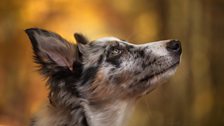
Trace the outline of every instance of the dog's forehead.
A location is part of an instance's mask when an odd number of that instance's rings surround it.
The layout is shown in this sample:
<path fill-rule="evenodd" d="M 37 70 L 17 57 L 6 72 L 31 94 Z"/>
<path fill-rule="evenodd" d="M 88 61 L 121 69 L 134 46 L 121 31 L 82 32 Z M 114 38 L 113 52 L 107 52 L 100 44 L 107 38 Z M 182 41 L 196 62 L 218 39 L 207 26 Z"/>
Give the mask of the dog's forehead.
<path fill-rule="evenodd" d="M 121 41 L 121 40 L 115 37 L 105 37 L 97 39 L 96 38 L 95 42 L 104 42 L 117 41 Z"/>
<path fill-rule="evenodd" d="M 100 38 L 93 41 L 94 45 L 101 45 L 99 46 L 111 45 L 115 42 L 119 42 L 121 44 L 119 45 L 127 46 L 128 45 L 133 47 L 137 45 L 127 42 L 129 41 L 118 39 L 120 38 L 112 37 L 102 37 L 104 38 Z"/>

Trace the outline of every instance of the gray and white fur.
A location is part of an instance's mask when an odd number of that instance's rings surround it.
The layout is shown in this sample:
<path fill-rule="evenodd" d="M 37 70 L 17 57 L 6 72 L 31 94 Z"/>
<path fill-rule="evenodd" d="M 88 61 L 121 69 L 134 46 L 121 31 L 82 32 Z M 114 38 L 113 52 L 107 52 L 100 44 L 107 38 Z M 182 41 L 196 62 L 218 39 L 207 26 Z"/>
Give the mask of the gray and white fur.
<path fill-rule="evenodd" d="M 180 61 L 181 49 L 181 43 L 177 40 L 166 40 L 144 44 L 136 45 L 114 37 L 107 37 L 98 39 L 90 42 L 86 37 L 81 34 L 77 33 L 74 34 L 77 44 L 72 44 L 57 34 L 52 32 L 37 28 L 31 28 L 26 30 L 25 30 L 31 41 L 34 53 L 35 62 L 39 65 L 40 71 L 48 80 L 47 84 L 49 88 L 49 101 L 46 105 L 34 118 L 31 125 L 34 126 L 123 126 L 135 103 L 140 97 L 150 92 L 157 87 L 157 85 L 173 75 Z"/>

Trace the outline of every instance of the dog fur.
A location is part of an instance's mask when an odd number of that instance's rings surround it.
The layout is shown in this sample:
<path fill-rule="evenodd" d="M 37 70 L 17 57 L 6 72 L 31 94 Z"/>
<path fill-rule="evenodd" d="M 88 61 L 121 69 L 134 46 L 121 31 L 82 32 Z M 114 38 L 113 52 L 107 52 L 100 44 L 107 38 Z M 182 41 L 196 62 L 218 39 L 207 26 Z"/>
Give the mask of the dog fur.
<path fill-rule="evenodd" d="M 34 53 L 35 62 L 39 65 L 41 73 L 48 79 L 49 93 L 49 102 L 34 118 L 31 125 L 34 126 L 122 126 L 124 123 L 135 103 L 140 97 L 150 92 L 160 83 L 173 75 L 180 61 L 181 49 L 180 41 L 175 40 L 167 40 L 137 45 L 129 43 L 127 41 L 112 37 L 101 38 L 90 42 L 86 37 L 81 34 L 76 33 L 74 34 L 77 44 L 72 44 L 57 34 L 52 32 L 37 28 L 31 28 L 26 30 L 25 30 L 31 41 Z"/>

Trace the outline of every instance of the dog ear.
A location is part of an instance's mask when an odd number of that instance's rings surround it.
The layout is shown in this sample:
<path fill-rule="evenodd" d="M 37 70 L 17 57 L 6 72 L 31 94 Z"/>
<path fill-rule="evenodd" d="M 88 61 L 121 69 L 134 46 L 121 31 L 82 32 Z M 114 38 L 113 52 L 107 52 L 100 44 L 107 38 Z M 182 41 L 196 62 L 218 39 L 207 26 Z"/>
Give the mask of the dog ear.
<path fill-rule="evenodd" d="M 86 52 L 84 52 L 89 42 L 88 38 L 83 35 L 84 34 L 78 33 L 74 33 L 74 37 L 77 43 L 78 49 L 80 53 L 84 54 Z"/>
<path fill-rule="evenodd" d="M 77 43 L 80 44 L 84 44 L 84 45 L 89 43 L 89 42 L 88 38 L 83 35 L 84 34 L 78 33 L 74 33 L 74 37 Z"/>
<path fill-rule="evenodd" d="M 76 48 L 74 44 L 70 43 L 64 39 L 59 35 L 55 33 L 47 31 L 42 29 L 36 28 L 29 28 L 31 29 L 26 29 L 25 31 L 29 37 L 29 38 L 31 41 L 34 52 L 35 55 L 34 55 L 36 62 L 36 63 L 40 64 L 41 69 L 46 73 L 48 74 L 57 70 L 57 69 L 54 68 L 65 68 L 70 70 L 71 72 L 73 69 L 73 64 L 75 60 L 76 56 Z"/>

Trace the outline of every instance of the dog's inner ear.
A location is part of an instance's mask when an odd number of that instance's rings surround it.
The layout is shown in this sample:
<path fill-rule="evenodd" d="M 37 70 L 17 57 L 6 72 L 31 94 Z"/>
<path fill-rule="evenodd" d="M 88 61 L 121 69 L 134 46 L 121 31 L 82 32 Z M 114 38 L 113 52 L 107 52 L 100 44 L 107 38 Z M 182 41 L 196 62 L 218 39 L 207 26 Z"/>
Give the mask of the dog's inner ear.
<path fill-rule="evenodd" d="M 70 43 L 57 34 L 55 33 L 40 29 L 34 28 L 30 29 L 25 30 L 29 37 L 32 43 L 33 48 L 37 62 L 43 65 L 44 64 L 51 64 L 62 67 L 66 67 L 70 69 L 72 72 L 73 66 L 73 64 L 75 60 L 76 55 L 75 52 L 75 45 L 71 43 Z"/>

